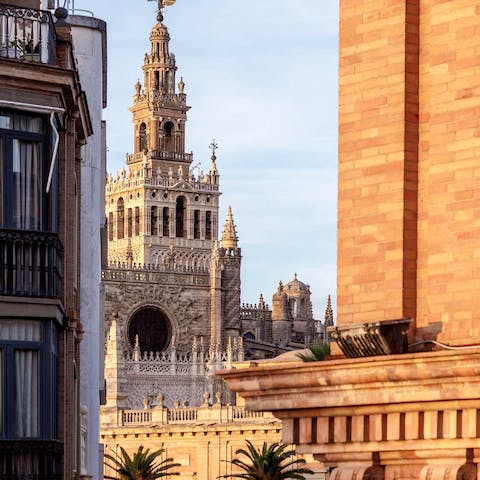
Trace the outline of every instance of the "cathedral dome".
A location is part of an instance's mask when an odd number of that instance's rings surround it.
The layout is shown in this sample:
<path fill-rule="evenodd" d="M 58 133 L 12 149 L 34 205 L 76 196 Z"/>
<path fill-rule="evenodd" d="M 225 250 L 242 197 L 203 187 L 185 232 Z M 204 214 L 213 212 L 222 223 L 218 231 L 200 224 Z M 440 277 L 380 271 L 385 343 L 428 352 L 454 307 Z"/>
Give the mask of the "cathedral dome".
<path fill-rule="evenodd" d="M 290 292 L 295 292 L 310 293 L 310 291 L 309 286 L 298 280 L 296 272 L 294 278 L 294 279 L 285 286 L 286 290 Z"/>

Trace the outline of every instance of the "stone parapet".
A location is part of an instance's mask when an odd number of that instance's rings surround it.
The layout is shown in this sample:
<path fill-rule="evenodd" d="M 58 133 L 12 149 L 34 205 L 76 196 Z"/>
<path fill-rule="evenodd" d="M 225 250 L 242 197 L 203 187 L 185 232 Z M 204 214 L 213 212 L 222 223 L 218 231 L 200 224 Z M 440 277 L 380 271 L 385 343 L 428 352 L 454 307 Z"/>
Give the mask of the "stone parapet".
<path fill-rule="evenodd" d="M 338 360 L 306 364 L 300 363 L 260 365 L 217 373 L 226 381 L 229 388 L 245 398 L 247 409 L 270 411 L 283 422 L 283 441 L 296 444 L 299 452 L 313 454 L 324 466 L 341 467 L 353 459 L 368 466 L 372 461 L 372 451 L 376 456 L 376 464 L 385 466 L 402 465 L 414 458 L 418 468 L 415 475 L 418 479 L 423 468 L 433 462 L 455 463 L 458 467 L 473 461 L 480 446 L 480 433 L 478 420 L 480 416 L 480 403 L 478 394 L 480 386 L 480 348 L 462 350 Z"/>

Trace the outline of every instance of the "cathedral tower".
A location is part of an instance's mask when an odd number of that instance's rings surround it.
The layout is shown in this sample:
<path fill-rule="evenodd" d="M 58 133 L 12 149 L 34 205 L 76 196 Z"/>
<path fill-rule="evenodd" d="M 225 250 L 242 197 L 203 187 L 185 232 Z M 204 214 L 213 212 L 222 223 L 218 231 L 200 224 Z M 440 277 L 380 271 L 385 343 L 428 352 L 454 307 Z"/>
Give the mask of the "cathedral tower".
<path fill-rule="evenodd" d="M 133 153 L 126 156 L 127 169 L 107 178 L 106 204 L 109 268 L 104 270 L 107 365 L 108 377 L 108 405 L 113 416 L 116 408 L 140 408 L 145 398 L 154 399 L 161 393 L 169 406 L 178 398 L 193 405 L 202 403 L 204 393 L 219 389 L 210 373 L 222 367 L 224 361 L 230 362 L 242 358 L 242 341 L 240 337 L 240 274 L 241 252 L 231 210 L 229 209 L 221 240 L 218 239 L 219 183 L 215 141 L 209 146 L 213 150 L 207 175 L 192 168 L 193 154 L 185 151 L 185 129 L 188 109 L 183 78 L 176 82 L 177 69 L 175 57 L 169 48 L 170 37 L 162 15 L 163 4 L 173 4 L 172 0 L 159 1 L 159 14 L 150 34 L 150 50 L 143 58 L 143 83 L 137 81 L 131 109 L 133 120 Z"/>
<path fill-rule="evenodd" d="M 143 74 L 143 85 L 137 80 L 131 111 L 133 115 L 133 153 L 126 156 L 128 171 L 124 169 L 114 177 L 109 176 L 107 183 L 107 209 L 109 256 L 109 261 L 124 262 L 130 254 L 135 264 L 165 265 L 170 263 L 189 268 L 208 268 L 210 254 L 214 240 L 218 237 L 219 177 L 215 161 L 215 141 L 211 146 L 214 152 L 208 175 L 196 174 L 192 168 L 193 154 L 185 152 L 185 129 L 188 109 L 183 78 L 176 82 L 177 67 L 175 57 L 169 48 L 170 37 L 161 12 L 150 34 L 150 52 L 144 55 Z"/>

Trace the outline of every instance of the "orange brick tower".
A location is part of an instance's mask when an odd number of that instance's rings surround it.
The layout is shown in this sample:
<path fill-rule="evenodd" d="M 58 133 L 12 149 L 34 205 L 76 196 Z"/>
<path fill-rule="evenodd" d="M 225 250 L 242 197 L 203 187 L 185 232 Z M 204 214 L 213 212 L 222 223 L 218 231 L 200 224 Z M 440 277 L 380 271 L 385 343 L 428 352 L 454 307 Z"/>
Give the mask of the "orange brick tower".
<path fill-rule="evenodd" d="M 480 256 L 480 217 L 475 213 L 480 206 L 480 172 L 476 159 L 480 142 L 480 71 L 478 26 L 476 20 L 479 7 L 475 1 L 451 1 L 341 0 L 340 43 L 338 257 L 338 324 L 345 324 L 411 317 L 410 340 L 434 339 L 456 345 L 477 343 L 480 339 L 480 324 L 474 324 L 475 315 L 480 309 L 480 297 L 477 293 L 480 277 L 477 261 Z"/>

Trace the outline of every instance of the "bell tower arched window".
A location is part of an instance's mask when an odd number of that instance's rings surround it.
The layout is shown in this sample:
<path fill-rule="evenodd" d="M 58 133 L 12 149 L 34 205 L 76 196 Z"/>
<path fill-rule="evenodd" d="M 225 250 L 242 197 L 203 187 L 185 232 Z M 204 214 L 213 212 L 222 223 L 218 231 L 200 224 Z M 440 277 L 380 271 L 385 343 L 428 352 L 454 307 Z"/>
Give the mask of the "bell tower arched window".
<path fill-rule="evenodd" d="M 169 210 L 168 206 L 163 208 L 162 217 L 162 234 L 165 238 L 170 236 L 169 228 L 170 223 L 169 216 Z"/>
<path fill-rule="evenodd" d="M 164 126 L 164 150 L 167 151 L 174 151 L 174 126 L 172 122 L 166 122 Z"/>
<path fill-rule="evenodd" d="M 147 145 L 147 131 L 146 124 L 142 123 L 139 128 L 139 151 L 142 152 L 146 149 L 148 148 Z"/>
<path fill-rule="evenodd" d="M 211 240 L 212 238 L 212 215 L 211 211 L 207 211 L 206 213 L 205 220 L 205 239 L 207 240 Z"/>
<path fill-rule="evenodd" d="M 117 239 L 123 239 L 124 237 L 124 201 L 122 197 L 120 197 L 117 202 Z"/>
<path fill-rule="evenodd" d="M 176 238 L 182 238 L 186 236 L 185 221 L 185 197 L 181 196 L 177 198 L 176 205 Z"/>

